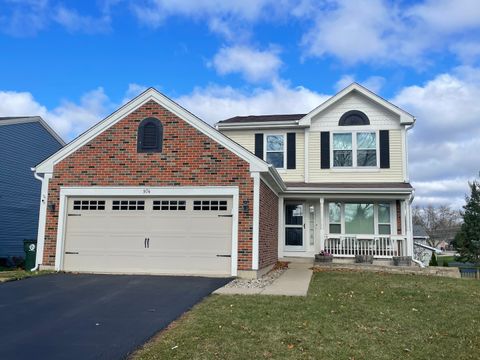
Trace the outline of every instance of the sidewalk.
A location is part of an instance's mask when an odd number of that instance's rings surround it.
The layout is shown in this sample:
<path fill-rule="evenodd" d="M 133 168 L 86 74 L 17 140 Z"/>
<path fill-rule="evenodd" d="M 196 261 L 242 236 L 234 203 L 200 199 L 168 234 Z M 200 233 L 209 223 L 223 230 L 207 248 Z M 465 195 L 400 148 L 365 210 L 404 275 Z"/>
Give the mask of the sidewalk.
<path fill-rule="evenodd" d="M 307 294 L 312 274 L 311 268 L 314 263 L 299 263 L 293 262 L 289 264 L 288 269 L 277 279 L 271 284 L 263 288 L 243 288 L 239 287 L 237 288 L 231 287 L 229 288 L 223 287 L 214 291 L 214 294 L 233 295 L 254 295 L 258 294 L 265 295 L 274 295 L 297 296 L 306 296 Z"/>

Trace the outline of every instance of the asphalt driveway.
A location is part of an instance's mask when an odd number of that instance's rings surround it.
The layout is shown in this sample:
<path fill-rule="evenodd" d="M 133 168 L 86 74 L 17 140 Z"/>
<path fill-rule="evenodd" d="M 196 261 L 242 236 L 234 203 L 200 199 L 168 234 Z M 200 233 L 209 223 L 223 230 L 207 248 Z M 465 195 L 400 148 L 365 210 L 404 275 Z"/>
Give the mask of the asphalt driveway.
<path fill-rule="evenodd" d="M 54 274 L 0 284 L 0 359 L 123 359 L 155 334 L 216 289 L 227 283 L 229 279 L 190 277 L 106 275 L 66 274 Z"/>

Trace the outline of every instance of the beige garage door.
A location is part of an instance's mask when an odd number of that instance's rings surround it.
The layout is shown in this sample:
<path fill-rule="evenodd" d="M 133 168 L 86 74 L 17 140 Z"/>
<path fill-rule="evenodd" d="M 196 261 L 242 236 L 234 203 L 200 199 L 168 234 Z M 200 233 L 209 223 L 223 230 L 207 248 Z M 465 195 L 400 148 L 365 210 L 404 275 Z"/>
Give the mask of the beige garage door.
<path fill-rule="evenodd" d="M 232 208 L 231 199 L 210 197 L 185 198 L 69 198 L 68 207 L 63 266 L 65 271 L 123 273 L 193 274 L 200 275 L 229 275 L 231 271 Z"/>

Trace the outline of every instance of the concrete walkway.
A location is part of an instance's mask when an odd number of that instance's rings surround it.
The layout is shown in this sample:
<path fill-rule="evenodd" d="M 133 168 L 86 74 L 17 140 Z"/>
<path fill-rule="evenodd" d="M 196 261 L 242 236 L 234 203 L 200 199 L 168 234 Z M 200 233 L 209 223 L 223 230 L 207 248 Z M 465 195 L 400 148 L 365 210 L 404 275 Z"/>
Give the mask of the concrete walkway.
<path fill-rule="evenodd" d="M 311 269 L 313 265 L 313 261 L 311 262 L 290 262 L 287 270 L 277 279 L 271 284 L 263 288 L 224 287 L 217 289 L 214 294 L 233 295 L 254 295 L 258 294 L 265 295 L 306 296 L 307 294 L 311 278 L 313 273 Z"/>

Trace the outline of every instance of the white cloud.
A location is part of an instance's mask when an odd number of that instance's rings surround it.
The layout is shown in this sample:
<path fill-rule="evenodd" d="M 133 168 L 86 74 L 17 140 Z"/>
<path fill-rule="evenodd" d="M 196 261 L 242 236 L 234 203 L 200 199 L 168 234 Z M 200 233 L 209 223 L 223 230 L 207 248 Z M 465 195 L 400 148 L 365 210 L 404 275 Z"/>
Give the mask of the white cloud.
<path fill-rule="evenodd" d="M 167 17 L 177 15 L 200 19 L 204 18 L 227 17 L 233 17 L 249 21 L 253 21 L 258 19 L 265 7 L 272 4 L 273 0 L 251 0 L 235 1 L 213 0 L 146 0 L 142 2 L 132 2 L 132 8 L 139 21 L 153 27 L 157 27 L 163 24 Z"/>
<path fill-rule="evenodd" d="M 380 76 L 372 76 L 367 78 L 363 81 L 359 81 L 360 84 L 364 86 L 368 89 L 376 93 L 379 93 L 385 83 L 386 79 Z M 341 77 L 335 84 L 335 91 L 339 91 L 351 84 L 353 82 L 357 82 L 354 76 L 350 74 L 346 74 Z"/>
<path fill-rule="evenodd" d="M 412 86 L 404 88 L 391 101 L 417 116 L 417 121 L 409 137 L 410 165 L 410 175 L 419 195 L 416 201 L 422 203 L 434 202 L 447 204 L 452 202 L 456 205 L 463 203 L 464 194 L 468 191 L 467 181 L 479 176 L 480 164 L 476 159 L 480 143 L 480 104 L 478 100 L 480 96 L 480 69 L 463 67 L 449 73 L 441 74 L 421 86 Z"/>
<path fill-rule="evenodd" d="M 65 100 L 58 106 L 50 110 L 36 101 L 31 93 L 26 92 L 0 91 L 0 116 L 40 116 L 67 141 L 73 138 L 97 122 L 117 106 L 111 102 L 104 92 L 103 88 L 98 88 L 83 95 L 78 103 Z"/>
<path fill-rule="evenodd" d="M 428 0 L 423 3 L 415 5 L 406 11 L 409 15 L 415 17 L 435 31 L 440 31 L 444 33 L 454 32 L 479 27 L 480 25 L 480 8 L 478 0 Z"/>
<path fill-rule="evenodd" d="M 117 0 L 105 0 L 100 10 L 100 16 L 96 17 L 89 15 L 82 15 L 77 10 L 62 5 L 60 1 L 46 0 L 6 0 L 0 15 L 0 31 L 15 36 L 33 36 L 45 29 L 53 23 L 57 23 L 66 29 L 71 32 L 81 32 L 89 34 L 105 33 L 111 30 L 110 7 L 119 1 Z"/>
<path fill-rule="evenodd" d="M 385 64 L 396 63 L 416 67 L 429 65 L 430 60 L 427 54 L 451 51 L 463 60 L 466 56 L 478 58 L 478 32 L 480 28 L 480 7 L 477 0 L 430 0 L 412 5 L 407 3 L 371 0 L 366 7 L 364 2 L 344 0 L 327 1 L 327 6 L 319 7 L 311 15 L 314 20 L 314 25 L 304 36 L 302 41 L 307 55 L 320 57 L 333 56 L 349 66 L 358 63 L 378 63 Z"/>
<path fill-rule="evenodd" d="M 262 50 L 256 50 L 246 46 L 235 46 L 231 47 L 222 47 L 214 57 L 211 63 L 218 73 L 222 75 L 234 73 L 241 73 L 245 79 L 252 82 L 256 82 L 264 80 L 271 81 L 277 78 L 278 72 L 282 64 L 278 54 L 278 50 L 274 49 L 261 51 Z"/>
<path fill-rule="evenodd" d="M 122 105 L 123 104 L 129 101 L 137 96 L 143 92 L 148 88 L 147 86 L 135 83 L 130 83 L 124 97 L 122 101 Z"/>
<path fill-rule="evenodd" d="M 162 26 L 169 17 L 183 17 L 206 23 L 211 31 L 221 36 L 227 41 L 236 42 L 243 42 L 250 37 L 252 25 L 260 21 L 272 22 L 281 19 L 285 19 L 291 16 L 297 17 L 310 11 L 313 7 L 310 0 L 248 0 L 236 1 L 214 0 L 149 0 L 137 1 L 131 0 L 131 8 L 139 23 L 154 28 Z"/>
<path fill-rule="evenodd" d="M 238 89 L 227 87 L 210 86 L 205 88 L 197 88 L 190 94 L 179 97 L 175 100 L 198 116 L 211 124 L 230 117 L 240 115 L 246 115 L 294 113 L 305 113 L 310 111 L 328 98 L 328 96 L 310 90 L 303 87 L 290 87 L 287 83 L 275 81 L 272 87 L 267 89 L 257 88 L 250 92 L 244 92 Z"/>
<path fill-rule="evenodd" d="M 54 12 L 53 19 L 58 23 L 66 28 L 69 32 L 81 32 L 89 34 L 104 33 L 111 31 L 111 21 L 110 16 L 105 14 L 99 17 L 95 17 L 79 14 L 76 10 L 67 8 L 63 6 L 59 6 Z"/>
<path fill-rule="evenodd" d="M 367 6 L 362 2 L 356 1 L 341 0 L 334 2 L 336 6 L 319 11 L 316 17 L 315 24 L 303 38 L 303 43 L 307 48 L 308 54 L 318 56 L 333 55 L 341 59 L 348 64 L 370 60 L 374 57 L 383 58 L 390 53 L 388 38 L 396 23 L 395 13 L 389 10 L 381 0 L 371 0 Z"/>
<path fill-rule="evenodd" d="M 13 36 L 31 36 L 35 34 L 46 27 L 48 23 L 48 19 L 47 14 L 49 2 L 48 0 L 7 0 L 3 6 L 3 11 L 0 12 L 0 31 Z"/>

